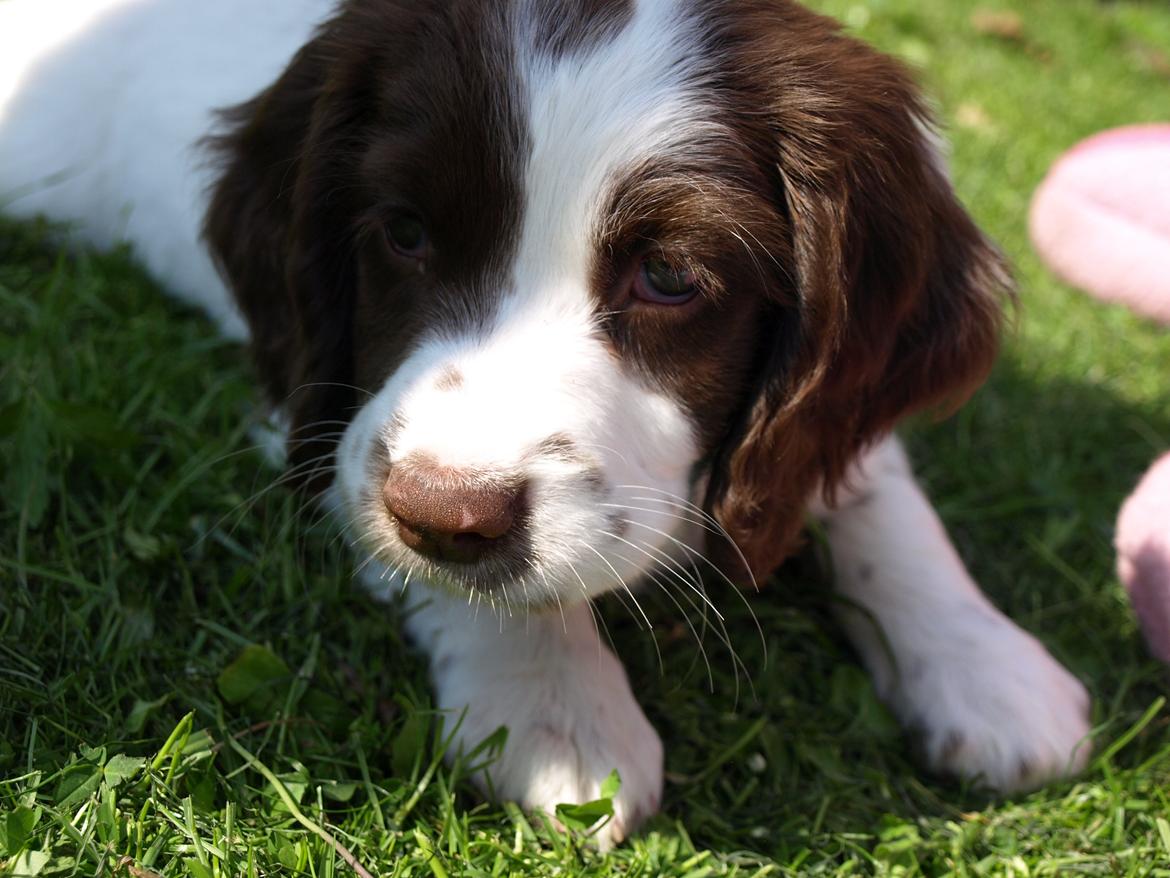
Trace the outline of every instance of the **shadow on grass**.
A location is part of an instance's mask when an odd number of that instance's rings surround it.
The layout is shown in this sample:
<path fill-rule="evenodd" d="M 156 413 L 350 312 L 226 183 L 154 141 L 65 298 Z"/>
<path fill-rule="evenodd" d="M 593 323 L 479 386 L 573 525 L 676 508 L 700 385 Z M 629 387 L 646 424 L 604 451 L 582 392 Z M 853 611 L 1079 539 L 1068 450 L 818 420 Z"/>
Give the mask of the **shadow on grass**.
<path fill-rule="evenodd" d="M 717 690 L 710 695 L 705 665 L 695 662 L 694 637 L 680 624 L 657 638 L 667 669 L 691 668 L 684 676 L 660 674 L 650 638 L 617 608 L 609 620 L 636 687 L 666 742 L 669 776 L 664 813 L 680 821 L 697 843 L 727 852 L 749 850 L 789 863 L 805 849 L 847 857 L 853 844 L 868 850 L 906 823 L 958 821 L 1000 801 L 988 795 L 927 774 L 914 763 L 913 744 L 879 703 L 834 619 L 830 564 L 820 548 L 810 545 L 780 571 L 762 595 L 747 596 L 767 641 L 768 666 L 749 610 L 723 586 L 711 586 L 754 684 L 754 693 L 740 675 L 738 700 L 730 655 L 714 636 L 707 637 Z M 922 477 L 975 577 L 997 604 L 1038 637 L 1087 684 L 1094 698 L 1097 752 L 1130 727 L 1167 688 L 1164 669 L 1148 657 L 1113 569 L 1112 530 L 1118 506 L 1159 451 L 1170 447 L 1170 407 L 1134 404 L 1089 381 L 1037 381 L 1010 356 L 1002 362 L 990 384 L 957 417 L 939 424 L 917 424 L 906 435 Z M 1165 719 L 1158 717 L 1112 762 L 1112 769 L 1136 767 L 1166 747 Z M 1041 804 L 1065 796 L 1072 784 L 1055 784 L 1030 799 Z M 679 615 L 666 600 L 651 598 L 663 616 Z"/>
<path fill-rule="evenodd" d="M 3 412 L 21 406 L 1 435 L 9 488 L 30 479 L 45 492 L 38 525 L 31 523 L 20 491 L 7 491 L 1 513 L 0 674 L 0 774 L 41 769 L 50 778 L 87 746 L 152 754 L 187 711 L 216 735 L 231 733 L 282 770 L 300 764 L 310 777 L 360 784 L 368 773 L 388 814 L 407 806 L 431 752 L 426 665 L 401 639 L 393 615 L 349 580 L 353 565 L 337 527 L 323 522 L 303 498 L 279 488 L 250 501 L 277 476 L 261 466 L 243 431 L 254 392 L 239 350 L 215 340 L 203 324 L 166 302 L 125 256 L 60 258 L 29 234 L 0 227 L 0 294 L 22 305 L 2 312 Z M 760 861 L 840 863 L 906 842 L 907 834 L 946 835 L 993 800 L 922 774 L 900 729 L 880 703 L 835 624 L 828 561 L 812 545 L 782 569 L 761 595 L 740 595 L 714 583 L 710 592 L 727 621 L 740 669 L 712 630 L 705 634 L 706 662 L 673 603 L 649 590 L 644 597 L 656 629 L 646 633 L 612 598 L 605 603 L 607 623 L 639 697 L 666 744 L 668 780 L 664 808 L 643 837 L 692 838 L 697 847 Z M 1117 505 L 1157 453 L 1170 444 L 1170 410 L 1123 400 L 1103 382 L 1037 380 L 1010 355 L 975 401 L 952 420 L 909 432 L 914 457 L 964 557 L 989 594 L 1090 684 L 1102 744 L 1125 732 L 1166 688 L 1162 668 L 1146 658 L 1112 571 L 1111 531 Z M 461 819 L 507 835 L 509 816 L 484 805 L 464 780 L 450 812 L 449 775 L 440 770 L 408 816 L 423 829 Z M 227 702 L 218 680 L 249 644 L 263 644 L 286 670 L 274 674 L 286 722 L 271 726 L 272 700 Z M 176 785 L 213 820 L 226 799 L 263 808 L 226 750 L 213 771 L 193 770 Z M 1166 748 L 1165 720 L 1158 716 L 1113 762 L 1121 770 L 1140 766 Z M 1056 808 L 1071 786 L 1058 784 L 1027 801 L 1037 809 Z M 374 812 L 352 806 L 359 824 Z"/>

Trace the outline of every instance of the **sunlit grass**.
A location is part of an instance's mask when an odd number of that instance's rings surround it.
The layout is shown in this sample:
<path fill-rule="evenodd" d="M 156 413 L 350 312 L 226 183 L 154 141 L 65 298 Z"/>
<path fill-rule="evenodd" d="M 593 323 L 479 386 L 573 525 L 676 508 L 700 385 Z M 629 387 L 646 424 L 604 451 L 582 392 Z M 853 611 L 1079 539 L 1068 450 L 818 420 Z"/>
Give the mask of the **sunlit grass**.
<path fill-rule="evenodd" d="M 1019 22 L 990 27 L 978 3 L 822 0 L 817 5 L 919 68 L 952 137 L 955 181 L 971 209 L 1017 264 L 1022 303 L 1020 327 L 990 383 L 956 419 L 909 433 L 917 461 L 967 561 L 989 592 L 1091 686 L 1099 757 L 1081 779 L 1013 800 L 994 800 L 925 776 L 832 622 L 826 567 L 814 548 L 793 561 L 752 605 L 767 641 L 763 644 L 738 597 L 717 592 L 751 681 L 709 635 L 715 690 L 674 605 L 648 595 L 659 623 L 647 634 L 615 604 L 606 608 L 610 628 L 648 713 L 666 741 L 668 780 L 663 812 L 632 842 L 603 857 L 513 809 L 482 804 L 461 768 L 441 765 L 442 718 L 431 710 L 424 664 L 401 639 L 393 614 L 351 583 L 352 562 L 335 527 L 282 488 L 250 500 L 277 476 L 247 447 L 254 392 L 241 352 L 162 297 L 126 254 L 63 256 L 38 229 L 0 225 L 0 875 L 229 876 L 354 874 L 340 846 L 374 875 L 519 874 L 687 876 L 789 874 L 1170 874 L 1170 748 L 1163 668 L 1146 658 L 1113 571 L 1111 529 L 1117 505 L 1155 455 L 1170 447 L 1170 338 L 1165 331 L 1098 304 L 1053 282 L 1027 248 L 1027 200 L 1053 158 L 1078 139 L 1110 125 L 1170 118 L 1170 7 L 1156 1 L 1014 0 L 985 8 L 1018 13 Z"/>

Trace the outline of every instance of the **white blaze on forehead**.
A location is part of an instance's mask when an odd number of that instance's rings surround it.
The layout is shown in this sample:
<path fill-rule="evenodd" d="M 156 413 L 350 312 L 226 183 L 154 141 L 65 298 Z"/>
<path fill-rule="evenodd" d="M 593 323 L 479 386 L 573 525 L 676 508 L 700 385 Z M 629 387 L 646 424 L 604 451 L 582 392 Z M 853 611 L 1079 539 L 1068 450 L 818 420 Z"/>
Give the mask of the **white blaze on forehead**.
<path fill-rule="evenodd" d="M 404 416 L 392 456 L 398 458 L 419 452 L 445 465 L 481 471 L 510 471 L 536 453 L 541 442 L 554 437 L 568 437 L 587 453 L 604 450 L 616 456 L 611 465 L 636 467 L 643 478 L 665 474 L 674 478 L 687 471 L 691 462 L 693 430 L 688 418 L 672 400 L 622 376 L 611 353 L 592 336 L 587 322 L 516 314 L 487 337 L 436 338 L 422 345 L 390 383 L 397 408 Z M 443 390 L 437 379 L 445 368 L 453 368 L 459 375 L 458 387 Z"/>
<path fill-rule="evenodd" d="M 673 0 L 640 0 L 625 23 L 564 53 L 549 52 L 526 16 L 525 0 L 513 0 L 517 98 L 525 125 L 521 180 L 522 202 L 517 247 L 482 326 L 433 328 L 348 429 L 341 455 L 343 488 L 351 503 L 362 499 L 370 444 L 378 442 L 391 465 L 422 454 L 444 466 L 489 474 L 524 474 L 531 510 L 527 528 L 536 572 L 522 574 L 524 593 L 543 603 L 568 604 L 633 580 L 676 545 L 671 540 L 693 524 L 672 505 L 690 495 L 690 476 L 698 454 L 693 421 L 684 407 L 641 371 L 629 368 L 598 326 L 599 303 L 590 284 L 602 215 L 627 169 L 677 156 L 711 155 L 729 134 L 717 123 L 707 96 L 702 24 L 689 3 Z M 536 451 L 548 440 L 566 440 L 578 454 L 563 457 Z M 379 543 L 405 552 L 391 533 Z M 441 380 L 453 371 L 460 376 L 455 384 Z"/>
<path fill-rule="evenodd" d="M 517 56 L 530 145 L 522 182 L 524 196 L 521 235 L 514 271 L 515 295 L 520 298 L 559 299 L 588 292 L 588 278 L 597 223 L 619 172 L 646 159 L 700 149 L 718 139 L 723 130 L 710 120 L 711 113 L 700 92 L 706 66 L 701 47 L 701 22 L 689 9 L 690 5 L 676 0 L 638 0 L 631 17 L 620 30 L 563 54 L 551 54 L 536 43 L 531 27 L 519 26 Z"/>
<path fill-rule="evenodd" d="M 435 339 L 423 345 L 408 363 L 424 365 L 417 380 L 408 380 L 400 406 L 405 418 L 397 440 L 398 454 L 423 453 L 445 465 L 478 470 L 510 470 L 532 453 L 543 440 L 581 427 L 582 413 L 604 410 L 596 397 L 606 386 L 604 352 L 570 321 L 556 321 L 544 326 L 530 320 L 514 319 L 484 338 L 473 335 Z M 436 378 L 444 368 L 452 368 L 460 375 L 457 388 L 438 388 Z"/>
<path fill-rule="evenodd" d="M 586 444 L 623 445 L 618 454 L 647 478 L 647 471 L 669 472 L 672 480 L 688 470 L 693 454 L 693 426 L 676 402 L 625 369 L 597 331 L 597 309 L 590 278 L 599 221 L 623 169 L 654 158 L 709 149 L 724 133 L 704 101 L 700 22 L 675 0 L 641 0 L 624 26 L 576 49 L 554 55 L 546 50 L 522 5 L 514 10 L 518 87 L 527 136 L 521 183 L 523 195 L 519 245 L 488 327 L 425 345 L 413 359 L 457 369 L 464 378 L 456 391 L 440 392 L 427 380 L 412 386 L 402 404 L 406 422 L 398 438 L 398 454 L 421 450 L 451 466 L 514 466 L 545 438 L 566 434 Z"/>

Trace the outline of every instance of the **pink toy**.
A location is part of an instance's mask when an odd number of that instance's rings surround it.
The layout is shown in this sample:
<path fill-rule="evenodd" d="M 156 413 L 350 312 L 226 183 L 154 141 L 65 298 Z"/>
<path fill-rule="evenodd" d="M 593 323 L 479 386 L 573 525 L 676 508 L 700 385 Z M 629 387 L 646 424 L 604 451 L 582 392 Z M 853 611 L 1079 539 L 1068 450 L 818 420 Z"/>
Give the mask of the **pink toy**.
<path fill-rule="evenodd" d="M 1147 125 L 1119 129 L 1099 134 L 1079 144 L 1059 159 L 1034 196 L 1030 220 L 1031 236 L 1038 252 L 1059 277 L 1106 301 L 1124 304 L 1146 317 L 1170 324 L 1170 125 Z M 1157 461 L 1122 507 L 1115 531 L 1119 575 L 1128 592 L 1151 651 L 1162 660 L 1170 663 L 1170 457 L 1169 453 Z"/>
<path fill-rule="evenodd" d="M 1165 454 L 1155 463 L 1123 506 L 1117 522 L 1115 542 L 1118 554 L 1118 572 L 1125 585 L 1151 650 L 1159 658 L 1170 663 L 1170 454 Z"/>
<path fill-rule="evenodd" d="M 1056 274 L 1069 283 L 1107 301 L 1125 304 L 1146 317 L 1170 323 L 1170 125 L 1150 125 L 1118 129 L 1099 134 L 1079 144 L 1058 160 L 1035 195 L 1031 213 L 1031 235 L 1037 250 Z"/>

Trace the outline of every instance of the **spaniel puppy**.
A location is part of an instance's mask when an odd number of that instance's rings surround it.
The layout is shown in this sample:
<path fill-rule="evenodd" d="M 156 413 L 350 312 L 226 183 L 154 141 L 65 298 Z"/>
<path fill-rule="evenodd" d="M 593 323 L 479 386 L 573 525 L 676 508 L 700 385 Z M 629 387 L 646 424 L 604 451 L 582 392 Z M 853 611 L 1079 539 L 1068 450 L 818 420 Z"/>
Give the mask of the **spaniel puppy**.
<path fill-rule="evenodd" d="M 123 238 L 174 293 L 204 306 L 230 335 L 249 338 L 265 393 L 288 424 L 288 465 L 308 483 L 326 485 L 371 557 L 371 584 L 392 591 L 410 582 L 409 631 L 430 657 L 438 705 L 466 713 L 458 737 L 469 746 L 506 724 L 507 747 L 489 770 L 494 791 L 534 809 L 591 799 L 614 767 L 623 781 L 605 840 L 619 839 L 659 806 L 663 748 L 589 616 L 592 598 L 654 576 L 687 585 L 699 558 L 739 584 L 763 581 L 794 548 L 808 512 L 824 519 L 847 612 L 844 621 L 883 698 L 921 737 L 930 767 L 1014 791 L 1078 769 L 1085 761 L 1088 699 L 1082 685 L 985 599 L 965 570 L 890 431 L 908 412 L 960 403 L 989 372 L 1009 284 L 1001 259 L 954 198 L 920 94 L 903 68 L 790 0 L 342 0 L 5 0 L 0 10 L 0 190 L 8 212 L 69 220 L 99 245 Z"/>

